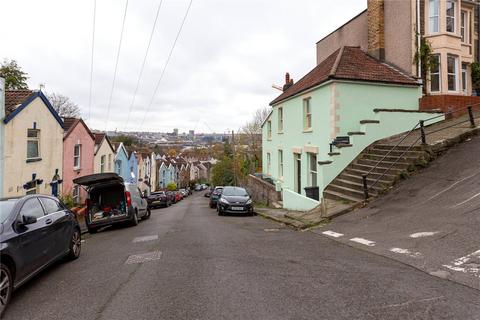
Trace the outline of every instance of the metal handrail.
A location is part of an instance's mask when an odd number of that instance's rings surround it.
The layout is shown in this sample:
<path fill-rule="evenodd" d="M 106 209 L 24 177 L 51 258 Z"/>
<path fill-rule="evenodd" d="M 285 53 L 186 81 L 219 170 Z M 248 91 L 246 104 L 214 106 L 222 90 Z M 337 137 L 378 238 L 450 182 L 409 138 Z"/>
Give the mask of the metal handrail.
<path fill-rule="evenodd" d="M 458 122 L 453 125 L 441 128 L 427 134 L 432 134 L 449 128 L 465 122 L 470 122 L 471 127 L 475 127 L 475 120 L 472 109 L 475 106 L 480 106 L 480 103 L 478 103 L 459 109 L 450 111 L 434 117 L 429 118 L 424 120 L 420 120 L 403 138 L 382 157 L 366 174 L 362 175 L 364 193 L 365 199 L 369 199 L 369 192 L 385 175 L 400 160 L 405 154 L 411 150 L 420 139 L 422 139 L 422 144 L 426 143 L 426 134 L 424 130 L 424 123 L 459 111 L 459 110 L 463 110 L 468 109 L 469 119 L 464 121 Z M 414 141 L 378 178 L 369 186 L 367 182 L 368 175 L 370 175 L 374 170 L 378 168 L 379 164 L 393 151 L 409 136 L 416 130 L 418 126 L 420 126 L 421 136 Z"/>

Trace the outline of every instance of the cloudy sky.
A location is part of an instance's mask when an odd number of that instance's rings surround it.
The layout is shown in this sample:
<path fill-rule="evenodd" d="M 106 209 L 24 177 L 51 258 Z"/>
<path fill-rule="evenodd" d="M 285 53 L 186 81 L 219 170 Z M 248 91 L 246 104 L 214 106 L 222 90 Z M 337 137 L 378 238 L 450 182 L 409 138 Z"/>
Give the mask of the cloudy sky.
<path fill-rule="evenodd" d="M 109 113 L 107 109 L 113 81 L 116 58 L 126 0 L 96 0 L 96 16 L 92 103 L 89 108 L 90 72 L 94 0 L 71 1 L 59 0 L 6 0 L 1 3 L 0 18 L 1 58 L 15 59 L 29 75 L 29 86 L 35 90 L 44 83 L 44 91 L 61 93 L 68 96 L 80 106 L 82 115 L 94 129 L 171 132 L 176 127 L 182 132 L 194 129 L 198 132 L 223 132 L 237 128 L 250 119 L 255 110 L 268 105 L 280 92 L 270 87 L 274 84 L 282 84 L 286 70 L 297 80 L 315 66 L 315 42 L 366 8 L 366 0 L 194 0 L 183 29 L 156 95 L 154 91 L 159 79 L 190 0 L 163 0 L 153 38 L 130 117 L 129 112 L 150 35 L 160 0 L 129 0 L 115 84 Z"/>

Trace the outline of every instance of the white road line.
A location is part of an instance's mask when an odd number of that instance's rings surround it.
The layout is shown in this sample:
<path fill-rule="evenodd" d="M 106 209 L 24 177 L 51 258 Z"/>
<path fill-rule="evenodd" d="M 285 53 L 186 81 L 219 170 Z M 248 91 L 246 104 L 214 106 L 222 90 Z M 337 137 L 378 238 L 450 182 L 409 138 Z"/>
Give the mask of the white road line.
<path fill-rule="evenodd" d="M 158 235 L 149 235 L 151 236 L 147 236 L 137 237 L 132 240 L 133 243 L 142 242 L 157 240 L 158 239 Z"/>
<path fill-rule="evenodd" d="M 456 259 L 449 264 L 443 266 L 451 270 L 461 272 L 475 276 L 480 278 L 480 267 L 479 269 L 480 261 L 480 249 L 470 254 Z M 472 264 L 472 260 L 474 260 L 473 262 Z"/>
<path fill-rule="evenodd" d="M 407 249 L 399 248 L 391 248 L 390 251 L 395 253 L 402 254 L 406 255 L 413 258 L 417 258 L 422 256 L 423 255 L 419 252 L 413 252 Z"/>
<path fill-rule="evenodd" d="M 376 242 L 361 238 L 356 237 L 348 240 L 355 242 L 368 246 L 375 246 L 376 244 Z"/>
<path fill-rule="evenodd" d="M 480 193 L 478 193 L 468 199 L 451 207 L 449 208 L 455 208 L 464 204 L 479 196 L 480 196 Z"/>
<path fill-rule="evenodd" d="M 134 255 L 130 255 L 126 261 L 125 264 L 134 264 L 141 263 L 158 260 L 161 258 L 162 252 L 160 251 L 152 251 L 154 252 L 149 252 L 141 254 Z"/>
<path fill-rule="evenodd" d="M 448 191 L 458 184 L 475 176 L 479 174 L 480 172 L 477 172 L 458 181 L 454 183 L 445 189 L 441 191 L 429 198 L 423 202 L 421 203 L 423 204 L 439 196 L 447 191 Z"/>
<path fill-rule="evenodd" d="M 332 231 L 328 230 L 321 233 L 332 237 L 339 238 L 337 237 L 342 237 L 344 234 L 339 233 Z"/>
<path fill-rule="evenodd" d="M 413 238 L 417 238 L 430 236 L 434 235 L 438 233 L 438 231 L 433 231 L 435 232 L 421 232 L 410 234 L 409 237 Z"/>

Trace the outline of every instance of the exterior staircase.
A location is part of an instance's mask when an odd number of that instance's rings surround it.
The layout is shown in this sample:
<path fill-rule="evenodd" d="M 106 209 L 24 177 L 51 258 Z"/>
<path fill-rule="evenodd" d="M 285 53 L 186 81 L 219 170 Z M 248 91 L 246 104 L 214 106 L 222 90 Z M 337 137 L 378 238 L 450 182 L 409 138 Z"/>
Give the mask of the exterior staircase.
<path fill-rule="evenodd" d="M 411 147 L 409 151 L 407 146 L 397 146 L 385 144 L 380 141 L 369 146 L 332 181 L 323 192 L 326 199 L 349 202 L 361 202 L 365 200 L 363 184 L 363 176 L 368 173 L 367 182 L 368 187 L 374 186 L 369 191 L 370 197 L 374 197 L 384 192 L 392 186 L 400 179 L 409 172 L 414 170 L 417 165 L 423 165 L 430 160 L 430 155 L 420 146 Z M 395 147 L 394 151 L 388 152 Z"/>

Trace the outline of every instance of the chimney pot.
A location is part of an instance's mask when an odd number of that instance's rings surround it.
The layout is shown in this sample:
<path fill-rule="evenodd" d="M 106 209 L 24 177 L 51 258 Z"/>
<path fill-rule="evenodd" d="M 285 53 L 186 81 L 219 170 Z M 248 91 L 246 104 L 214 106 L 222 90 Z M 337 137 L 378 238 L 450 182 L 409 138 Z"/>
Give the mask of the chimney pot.
<path fill-rule="evenodd" d="M 285 75 L 285 84 L 283 86 L 283 91 L 285 91 L 290 87 L 292 86 L 294 82 L 293 83 L 293 79 L 291 79 L 289 74 L 288 71 Z"/>

